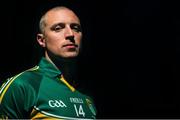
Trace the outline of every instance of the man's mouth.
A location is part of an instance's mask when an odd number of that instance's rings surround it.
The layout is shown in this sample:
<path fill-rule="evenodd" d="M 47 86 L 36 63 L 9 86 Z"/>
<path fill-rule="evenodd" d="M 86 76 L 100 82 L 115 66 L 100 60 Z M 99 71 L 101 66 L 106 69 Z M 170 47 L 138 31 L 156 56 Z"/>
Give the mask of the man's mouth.
<path fill-rule="evenodd" d="M 65 44 L 67 45 L 63 45 L 63 47 L 68 48 L 75 48 L 79 46 L 75 44 Z"/>

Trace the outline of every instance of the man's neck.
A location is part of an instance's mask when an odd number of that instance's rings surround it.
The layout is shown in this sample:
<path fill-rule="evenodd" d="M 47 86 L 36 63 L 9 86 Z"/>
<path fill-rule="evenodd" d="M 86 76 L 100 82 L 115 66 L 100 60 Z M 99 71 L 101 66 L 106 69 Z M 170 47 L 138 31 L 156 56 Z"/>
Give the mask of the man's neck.
<path fill-rule="evenodd" d="M 74 83 L 77 83 L 77 62 L 76 58 L 63 58 L 56 56 L 52 54 L 48 55 L 50 54 L 45 54 L 45 58 L 49 61 L 57 68 L 61 71 L 64 77 L 67 82 L 75 87 L 77 85 Z"/>

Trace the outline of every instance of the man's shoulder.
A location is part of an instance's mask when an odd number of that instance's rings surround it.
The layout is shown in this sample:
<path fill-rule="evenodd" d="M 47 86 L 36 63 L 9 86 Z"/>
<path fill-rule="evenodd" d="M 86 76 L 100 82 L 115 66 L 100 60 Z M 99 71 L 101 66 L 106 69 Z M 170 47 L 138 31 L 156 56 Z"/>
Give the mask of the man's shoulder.
<path fill-rule="evenodd" d="M 22 84 L 32 82 L 36 80 L 41 79 L 42 76 L 40 70 L 39 71 L 39 66 L 34 66 L 36 67 L 31 68 L 21 72 L 22 73 L 17 74 L 10 78 L 8 79 L 12 81 L 13 81 L 17 84 Z"/>
<path fill-rule="evenodd" d="M 5 96 L 9 96 L 9 94 L 20 93 L 24 93 L 21 91 L 32 91 L 30 92 L 34 91 L 37 92 L 40 84 L 41 82 L 42 75 L 40 74 L 39 73 L 39 68 L 40 67 L 36 66 L 32 68 L 24 71 L 10 78 L 9 78 L 1 85 L 0 90 L 0 103 L 2 99 Z"/>

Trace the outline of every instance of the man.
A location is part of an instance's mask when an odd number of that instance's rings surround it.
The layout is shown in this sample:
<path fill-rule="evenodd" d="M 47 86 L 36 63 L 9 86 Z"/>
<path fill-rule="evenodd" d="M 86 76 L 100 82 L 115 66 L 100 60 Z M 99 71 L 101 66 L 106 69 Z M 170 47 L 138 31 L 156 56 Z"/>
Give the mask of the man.
<path fill-rule="evenodd" d="M 2 118 L 23 119 L 21 118 L 40 119 L 51 118 L 60 119 L 94 119 L 96 116 L 96 111 L 95 107 L 91 98 L 81 93 L 73 87 L 74 83 L 74 65 L 76 62 L 76 58 L 79 53 L 81 45 L 82 33 L 81 28 L 80 21 L 76 14 L 73 11 L 66 7 L 60 6 L 52 8 L 48 11 L 42 16 L 39 24 L 41 33 L 37 34 L 37 40 L 40 46 L 44 48 L 45 54 L 38 65 L 15 76 L 7 80 L 2 86 L 0 90 L 0 114 Z"/>

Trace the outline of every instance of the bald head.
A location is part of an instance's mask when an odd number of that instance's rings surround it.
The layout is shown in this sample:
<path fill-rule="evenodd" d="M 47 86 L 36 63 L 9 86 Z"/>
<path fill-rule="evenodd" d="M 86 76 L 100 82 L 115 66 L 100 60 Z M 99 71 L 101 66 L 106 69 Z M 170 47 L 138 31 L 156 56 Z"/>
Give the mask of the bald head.
<path fill-rule="evenodd" d="M 48 18 L 47 17 L 49 13 L 56 11 L 67 10 L 71 12 L 75 15 L 76 15 L 72 10 L 64 6 L 59 6 L 55 7 L 47 11 L 41 18 L 39 24 L 39 29 L 41 33 L 44 33 L 45 29 L 46 24 L 47 26 L 46 22 Z M 76 16 L 79 21 L 80 21 L 78 17 Z"/>

